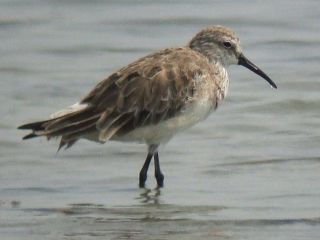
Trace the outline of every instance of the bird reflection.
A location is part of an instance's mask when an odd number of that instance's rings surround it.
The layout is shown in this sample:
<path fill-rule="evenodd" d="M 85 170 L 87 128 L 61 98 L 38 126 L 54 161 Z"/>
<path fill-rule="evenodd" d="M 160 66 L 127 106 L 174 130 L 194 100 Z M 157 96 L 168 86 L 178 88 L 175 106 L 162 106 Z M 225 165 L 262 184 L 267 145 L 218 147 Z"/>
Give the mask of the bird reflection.
<path fill-rule="evenodd" d="M 157 205 L 161 204 L 160 201 L 160 199 L 161 191 L 159 187 L 158 187 L 154 189 L 143 188 L 142 191 L 137 199 L 140 200 L 141 203 L 146 204 L 152 204 Z"/>

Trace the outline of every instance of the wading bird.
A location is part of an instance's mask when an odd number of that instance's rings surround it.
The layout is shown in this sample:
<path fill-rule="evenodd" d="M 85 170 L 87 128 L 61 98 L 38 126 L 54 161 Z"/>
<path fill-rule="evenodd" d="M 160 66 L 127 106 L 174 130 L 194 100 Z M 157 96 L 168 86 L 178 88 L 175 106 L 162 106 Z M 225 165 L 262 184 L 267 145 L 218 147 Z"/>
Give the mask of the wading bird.
<path fill-rule="evenodd" d="M 154 157 L 155 175 L 158 186 L 162 188 L 164 177 L 160 169 L 158 149 L 159 145 L 169 140 L 178 132 L 188 128 L 205 118 L 218 107 L 219 101 L 223 100 L 227 93 L 229 82 L 227 67 L 233 64 L 242 65 L 265 79 L 273 88 L 277 88 L 275 83 L 261 70 L 245 57 L 240 46 L 239 39 L 233 31 L 221 26 L 213 26 L 202 30 L 194 36 L 187 46 L 183 47 L 164 49 L 141 58 L 115 72 L 101 82 L 79 102 L 67 108 L 53 114 L 46 120 L 22 125 L 18 129 L 29 129 L 33 131 L 22 139 L 27 139 L 40 136 L 44 136 L 49 139 L 53 137 L 61 137 L 59 149 L 64 146 L 68 149 L 81 138 L 103 143 L 109 140 L 138 142 L 148 144 L 148 154 L 139 175 L 139 186 L 144 188 L 147 177 L 147 173 L 150 162 Z"/>

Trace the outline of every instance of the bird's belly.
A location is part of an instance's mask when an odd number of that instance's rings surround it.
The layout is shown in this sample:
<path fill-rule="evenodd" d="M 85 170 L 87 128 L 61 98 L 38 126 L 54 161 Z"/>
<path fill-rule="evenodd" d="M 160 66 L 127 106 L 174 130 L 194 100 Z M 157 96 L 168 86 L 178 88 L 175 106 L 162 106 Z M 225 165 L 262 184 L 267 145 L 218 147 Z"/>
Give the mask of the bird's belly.
<path fill-rule="evenodd" d="M 126 134 L 121 136 L 114 137 L 110 140 L 123 141 L 133 141 L 145 143 L 150 144 L 159 144 L 168 141 L 176 133 L 188 128 L 192 126 L 198 122 L 206 118 L 213 109 L 211 101 L 202 101 L 197 103 L 182 111 L 178 116 L 162 121 L 155 125 L 151 125 L 143 127 L 138 128 Z"/>

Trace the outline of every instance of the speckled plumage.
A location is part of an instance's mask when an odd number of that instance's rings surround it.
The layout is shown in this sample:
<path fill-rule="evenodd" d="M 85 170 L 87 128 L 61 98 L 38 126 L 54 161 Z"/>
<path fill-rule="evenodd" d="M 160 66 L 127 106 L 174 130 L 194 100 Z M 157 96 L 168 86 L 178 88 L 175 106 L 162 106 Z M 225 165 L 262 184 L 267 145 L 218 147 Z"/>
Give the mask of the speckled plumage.
<path fill-rule="evenodd" d="M 27 124 L 20 127 L 22 129 L 31 129 L 32 133 L 23 138 L 26 139 L 37 136 L 45 136 L 49 138 L 61 136 L 60 148 L 64 146 L 70 147 L 81 138 L 102 142 L 109 140 L 145 142 L 149 147 L 149 153 L 158 157 L 157 148 L 160 144 L 169 140 L 176 132 L 185 129 L 206 118 L 211 112 L 217 108 L 219 101 L 223 100 L 227 93 L 229 82 L 226 68 L 231 64 L 239 64 L 244 65 L 264 78 L 271 84 L 274 84 L 264 73 L 243 56 L 238 38 L 232 30 L 219 26 L 213 26 L 200 31 L 189 43 L 186 47 L 164 49 L 152 54 L 143 57 L 114 73 L 100 83 L 78 103 L 53 115 L 48 120 Z"/>
<path fill-rule="evenodd" d="M 111 139 L 127 141 L 125 135 L 136 129 L 146 127 L 155 126 L 159 123 L 183 114 L 193 107 L 199 101 L 204 103 L 208 112 L 199 117 L 198 122 L 206 117 L 210 111 L 217 108 L 218 102 L 224 98 L 227 92 L 228 84 L 228 76 L 224 66 L 216 62 L 212 62 L 198 50 L 192 49 L 194 43 L 198 38 L 194 38 L 188 47 L 172 48 L 162 50 L 144 57 L 134 62 L 114 73 L 97 85 L 88 95 L 84 97 L 73 111 L 66 111 L 63 117 L 63 111 L 59 113 L 59 117 L 44 122 L 40 131 L 36 131 L 36 134 L 52 137 L 62 136 L 61 145 L 70 145 L 80 138 L 86 138 L 101 142 Z M 135 137 L 131 134 L 128 138 L 132 141 L 145 142 L 149 144 L 160 144 L 162 140 L 157 137 L 153 140 L 149 133 L 139 137 Z M 173 136 L 173 125 L 168 133 L 162 133 L 164 142 Z M 198 121 L 196 119 L 188 123 L 184 121 L 188 127 Z M 176 129 L 184 128 L 183 123 L 177 124 Z"/>

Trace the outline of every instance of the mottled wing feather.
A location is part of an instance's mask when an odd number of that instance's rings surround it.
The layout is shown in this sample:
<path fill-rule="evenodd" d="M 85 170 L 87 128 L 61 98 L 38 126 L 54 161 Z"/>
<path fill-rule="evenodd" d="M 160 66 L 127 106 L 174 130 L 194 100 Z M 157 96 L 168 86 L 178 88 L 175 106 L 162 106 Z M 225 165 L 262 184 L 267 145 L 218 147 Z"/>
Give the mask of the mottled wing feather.
<path fill-rule="evenodd" d="M 205 57 L 188 48 L 177 48 L 173 49 L 166 49 L 142 58 L 123 68 L 98 84 L 77 106 L 82 106 L 78 109 L 45 121 L 26 124 L 20 127 L 22 129 L 31 129 L 32 133 L 27 135 L 24 139 L 40 136 L 45 136 L 48 138 L 62 136 L 59 149 L 64 146 L 69 147 L 73 145 L 78 139 L 84 137 L 92 140 L 105 141 L 115 136 L 119 137 L 135 129 L 140 127 L 158 123 L 163 120 L 169 119 L 181 113 L 186 106 L 191 103 L 195 90 L 195 80 L 200 75 L 211 75 L 207 72 L 210 67 Z"/>
<path fill-rule="evenodd" d="M 100 132 L 99 141 L 106 141 L 114 135 L 118 136 L 129 132 L 135 128 L 157 123 L 177 115 L 188 103 L 187 99 L 192 97 L 194 91 L 193 80 L 197 74 L 201 74 L 201 64 L 195 65 L 194 63 L 195 57 L 202 58 L 190 50 L 183 48 L 179 49 L 167 49 L 139 60 L 115 73 L 105 80 L 97 85 L 81 102 L 88 104 L 98 112 L 102 111 L 101 116 L 97 122 L 96 126 Z M 206 62 L 201 59 L 197 63 Z"/>

